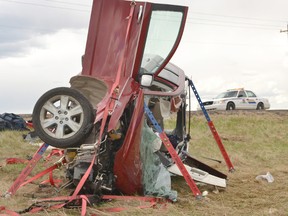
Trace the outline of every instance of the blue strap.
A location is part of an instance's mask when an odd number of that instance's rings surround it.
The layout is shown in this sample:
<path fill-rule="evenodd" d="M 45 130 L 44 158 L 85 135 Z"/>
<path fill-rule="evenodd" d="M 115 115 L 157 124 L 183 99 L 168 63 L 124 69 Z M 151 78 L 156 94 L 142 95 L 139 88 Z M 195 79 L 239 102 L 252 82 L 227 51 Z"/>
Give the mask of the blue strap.
<path fill-rule="evenodd" d="M 158 133 L 162 133 L 163 131 L 163 130 L 159 124 L 158 123 L 151 111 L 148 107 L 144 101 L 144 110 L 147 115 L 152 123 L 154 127 Z"/>
<path fill-rule="evenodd" d="M 193 84 L 192 80 L 188 79 L 189 84 L 191 87 L 200 106 L 200 107 L 208 122 L 212 121 L 211 120 L 206 109 L 205 108 L 199 95 L 196 89 L 194 84 Z"/>

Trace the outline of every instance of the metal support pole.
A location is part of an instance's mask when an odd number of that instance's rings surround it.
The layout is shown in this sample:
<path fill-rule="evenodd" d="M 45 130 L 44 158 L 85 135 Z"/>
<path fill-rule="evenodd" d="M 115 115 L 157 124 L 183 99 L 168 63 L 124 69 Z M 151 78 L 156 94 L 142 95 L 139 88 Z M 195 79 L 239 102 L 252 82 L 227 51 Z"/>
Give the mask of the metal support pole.
<path fill-rule="evenodd" d="M 144 102 L 144 110 L 148 117 L 152 123 L 154 127 L 159 134 L 160 138 L 176 164 L 181 172 L 188 185 L 196 198 L 197 199 L 201 199 L 202 197 L 201 193 L 196 184 L 188 172 L 179 156 L 171 143 L 169 139 L 165 133 L 160 126 L 150 110 L 146 104 Z"/>
<path fill-rule="evenodd" d="M 192 80 L 188 79 L 189 84 L 191 87 L 199 104 L 204 115 L 205 116 L 208 123 L 208 125 L 213 135 L 215 140 L 217 143 L 223 157 L 230 172 L 234 172 L 235 170 L 226 151 L 221 139 L 206 109 L 203 104 L 201 99 L 196 89 L 194 84 L 193 84 Z M 189 111 L 190 113 L 190 110 Z"/>

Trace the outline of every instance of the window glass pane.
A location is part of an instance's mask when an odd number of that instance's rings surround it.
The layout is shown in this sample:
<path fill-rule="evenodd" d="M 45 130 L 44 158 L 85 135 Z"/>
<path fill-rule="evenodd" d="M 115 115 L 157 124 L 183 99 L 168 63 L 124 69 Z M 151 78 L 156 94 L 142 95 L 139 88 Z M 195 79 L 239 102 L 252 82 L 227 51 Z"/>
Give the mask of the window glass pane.
<path fill-rule="evenodd" d="M 248 97 L 256 97 L 256 95 L 251 91 L 246 91 L 248 95 Z"/>
<path fill-rule="evenodd" d="M 159 67 L 166 58 L 174 46 L 180 30 L 183 13 L 175 11 L 163 11 L 152 11 L 152 13 L 147 37 L 142 61 L 141 66 L 142 73 L 155 73 Z"/>
<path fill-rule="evenodd" d="M 238 97 L 246 97 L 246 93 L 243 91 L 239 91 Z"/>
<path fill-rule="evenodd" d="M 228 92 L 224 92 L 220 94 L 215 98 L 217 99 L 223 98 L 236 97 L 238 92 L 239 91 L 226 91 Z"/>
<path fill-rule="evenodd" d="M 177 84 L 179 79 L 178 75 L 177 75 L 174 73 L 168 70 L 164 69 L 160 72 L 159 77 L 160 77 L 170 81 L 171 82 L 175 84 Z"/>

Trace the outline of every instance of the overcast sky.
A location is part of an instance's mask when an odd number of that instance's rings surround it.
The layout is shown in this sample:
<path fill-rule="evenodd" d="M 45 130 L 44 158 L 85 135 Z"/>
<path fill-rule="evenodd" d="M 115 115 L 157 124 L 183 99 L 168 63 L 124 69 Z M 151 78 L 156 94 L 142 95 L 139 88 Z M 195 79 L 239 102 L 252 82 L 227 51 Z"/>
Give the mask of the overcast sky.
<path fill-rule="evenodd" d="M 286 29 L 288 21 L 288 0 L 162 0 L 158 0 L 153 2 L 177 3 L 189 6 L 189 14 L 183 38 L 172 62 L 182 68 L 193 81 L 202 99 L 214 97 L 221 92 L 231 88 L 244 87 L 255 92 L 259 96 L 267 97 L 270 101 L 272 109 L 288 109 L 288 74 L 288 40 L 287 33 L 280 33 L 280 29 Z M 85 50 L 92 0 L 0 0 L 0 72 L 1 76 L 0 91 L 0 113 L 8 112 L 19 113 L 31 113 L 38 98 L 47 91 L 55 87 L 64 86 L 69 86 L 69 78 L 81 72 L 81 56 Z M 194 98 L 192 108 L 196 108 L 196 102 Z"/>

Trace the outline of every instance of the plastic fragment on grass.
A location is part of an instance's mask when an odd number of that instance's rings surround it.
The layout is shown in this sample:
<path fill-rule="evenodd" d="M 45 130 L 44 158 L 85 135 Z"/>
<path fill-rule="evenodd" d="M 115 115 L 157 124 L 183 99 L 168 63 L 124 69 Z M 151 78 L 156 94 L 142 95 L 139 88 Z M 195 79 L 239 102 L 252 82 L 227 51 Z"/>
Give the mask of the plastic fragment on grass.
<path fill-rule="evenodd" d="M 269 183 L 270 183 L 274 182 L 274 178 L 270 172 L 268 172 L 264 175 L 258 175 L 256 178 L 257 181 L 264 180 L 265 180 Z"/>

